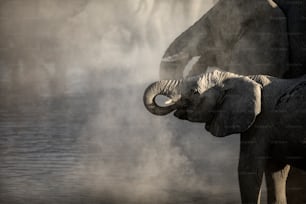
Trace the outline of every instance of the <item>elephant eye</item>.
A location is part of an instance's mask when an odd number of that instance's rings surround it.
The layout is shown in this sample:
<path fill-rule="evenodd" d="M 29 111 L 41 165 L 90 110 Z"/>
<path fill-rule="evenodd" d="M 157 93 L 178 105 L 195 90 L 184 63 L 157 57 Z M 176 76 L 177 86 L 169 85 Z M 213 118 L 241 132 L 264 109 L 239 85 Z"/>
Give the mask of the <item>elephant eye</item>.
<path fill-rule="evenodd" d="M 199 95 L 199 93 L 198 89 L 194 88 L 196 89 L 191 89 L 191 93 L 195 95 Z"/>

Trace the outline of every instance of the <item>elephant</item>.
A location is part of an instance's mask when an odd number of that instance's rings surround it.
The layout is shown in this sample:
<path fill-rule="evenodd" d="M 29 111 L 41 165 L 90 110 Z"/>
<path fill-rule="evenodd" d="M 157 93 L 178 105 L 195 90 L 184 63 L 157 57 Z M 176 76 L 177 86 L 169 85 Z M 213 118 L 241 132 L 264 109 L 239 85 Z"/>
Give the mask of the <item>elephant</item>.
<path fill-rule="evenodd" d="M 306 95 L 306 75 L 295 79 L 282 79 L 266 75 L 241 75 L 229 72 L 215 70 L 208 73 L 177 80 L 161 80 L 153 83 L 146 89 L 143 98 L 144 104 L 148 111 L 156 115 L 166 115 L 174 111 L 174 116 L 180 119 L 201 123 L 205 123 L 205 129 L 217 137 L 223 137 L 240 132 L 240 153 L 238 169 L 241 200 L 243 204 L 259 203 L 262 180 L 264 173 L 268 187 L 268 203 L 286 203 L 286 180 L 291 166 L 306 171 L 306 125 L 306 105 L 305 101 Z M 156 100 L 157 95 L 163 95 L 169 98 L 162 107 Z"/>
<path fill-rule="evenodd" d="M 306 74 L 305 63 L 306 55 L 305 50 L 306 42 L 305 35 L 300 35 L 305 32 L 306 28 L 305 18 L 295 15 L 306 13 L 305 0 L 289 1 L 294 3 L 298 2 L 301 6 L 295 7 L 295 11 L 289 10 L 287 5 L 288 0 L 219 0 L 215 5 L 196 22 L 186 30 L 181 33 L 169 46 L 165 51 L 160 63 L 160 79 L 178 79 L 203 73 L 213 66 L 221 67 L 226 71 L 232 72 L 243 75 L 249 75 L 264 74 L 284 78 L 290 78 L 299 76 Z M 291 166 L 289 177 L 287 181 L 287 198 L 289 203 L 306 203 L 306 178 L 304 172 Z"/>

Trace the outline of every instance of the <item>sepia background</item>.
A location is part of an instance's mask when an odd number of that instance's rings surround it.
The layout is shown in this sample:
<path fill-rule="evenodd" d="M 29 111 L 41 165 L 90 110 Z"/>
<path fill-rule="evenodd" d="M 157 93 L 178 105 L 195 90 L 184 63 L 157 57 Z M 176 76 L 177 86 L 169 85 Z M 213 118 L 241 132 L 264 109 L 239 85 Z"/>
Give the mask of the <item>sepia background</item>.
<path fill-rule="evenodd" d="M 205 131 L 203 125 L 178 120 L 171 115 L 164 117 L 155 116 L 146 111 L 142 102 L 143 91 L 150 83 L 159 79 L 159 64 L 164 51 L 177 36 L 191 25 L 216 3 L 216 0 L 46 0 L 1 0 L 0 8 L 0 203 L 108 203 L 170 204 L 179 203 L 239 203 L 239 191 L 237 173 L 237 167 L 239 147 L 238 135 L 225 138 L 215 138 Z"/>

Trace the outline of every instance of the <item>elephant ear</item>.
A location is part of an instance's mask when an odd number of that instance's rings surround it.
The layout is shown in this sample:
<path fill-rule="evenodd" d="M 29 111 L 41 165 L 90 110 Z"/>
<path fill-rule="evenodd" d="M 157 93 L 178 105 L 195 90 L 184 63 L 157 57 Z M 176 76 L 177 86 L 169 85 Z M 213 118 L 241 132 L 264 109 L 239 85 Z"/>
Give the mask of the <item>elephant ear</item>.
<path fill-rule="evenodd" d="M 239 77 L 235 78 L 231 78 L 225 80 L 221 89 L 221 95 L 217 102 L 216 108 L 214 111 L 214 116 L 211 122 L 206 125 L 206 129 L 211 132 L 214 136 L 221 137 L 236 133 L 240 133 L 246 131 L 254 122 L 256 117 L 261 111 L 261 85 L 250 79 L 246 77 Z"/>

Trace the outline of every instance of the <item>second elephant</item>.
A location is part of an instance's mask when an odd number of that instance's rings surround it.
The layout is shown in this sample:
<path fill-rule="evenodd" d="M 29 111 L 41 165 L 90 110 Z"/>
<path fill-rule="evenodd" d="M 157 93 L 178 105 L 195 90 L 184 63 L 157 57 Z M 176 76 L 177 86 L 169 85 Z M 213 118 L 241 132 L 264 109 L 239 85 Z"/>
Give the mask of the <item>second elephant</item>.
<path fill-rule="evenodd" d="M 205 128 L 215 136 L 222 137 L 236 133 L 241 133 L 241 142 L 239 164 L 239 180 L 242 203 L 258 203 L 263 175 L 266 174 L 268 190 L 272 189 L 268 196 L 269 203 L 286 203 L 286 181 L 290 165 L 306 171 L 306 129 L 305 125 L 306 121 L 306 76 L 296 79 L 281 79 L 264 75 L 258 75 L 244 76 L 216 70 L 212 72 L 180 80 L 164 80 L 153 83 L 146 90 L 144 94 L 144 105 L 152 113 L 158 115 L 164 115 L 175 111 L 174 115 L 180 119 L 205 123 Z M 170 98 L 166 106 L 159 106 L 155 100 L 157 95 L 164 95 Z"/>

